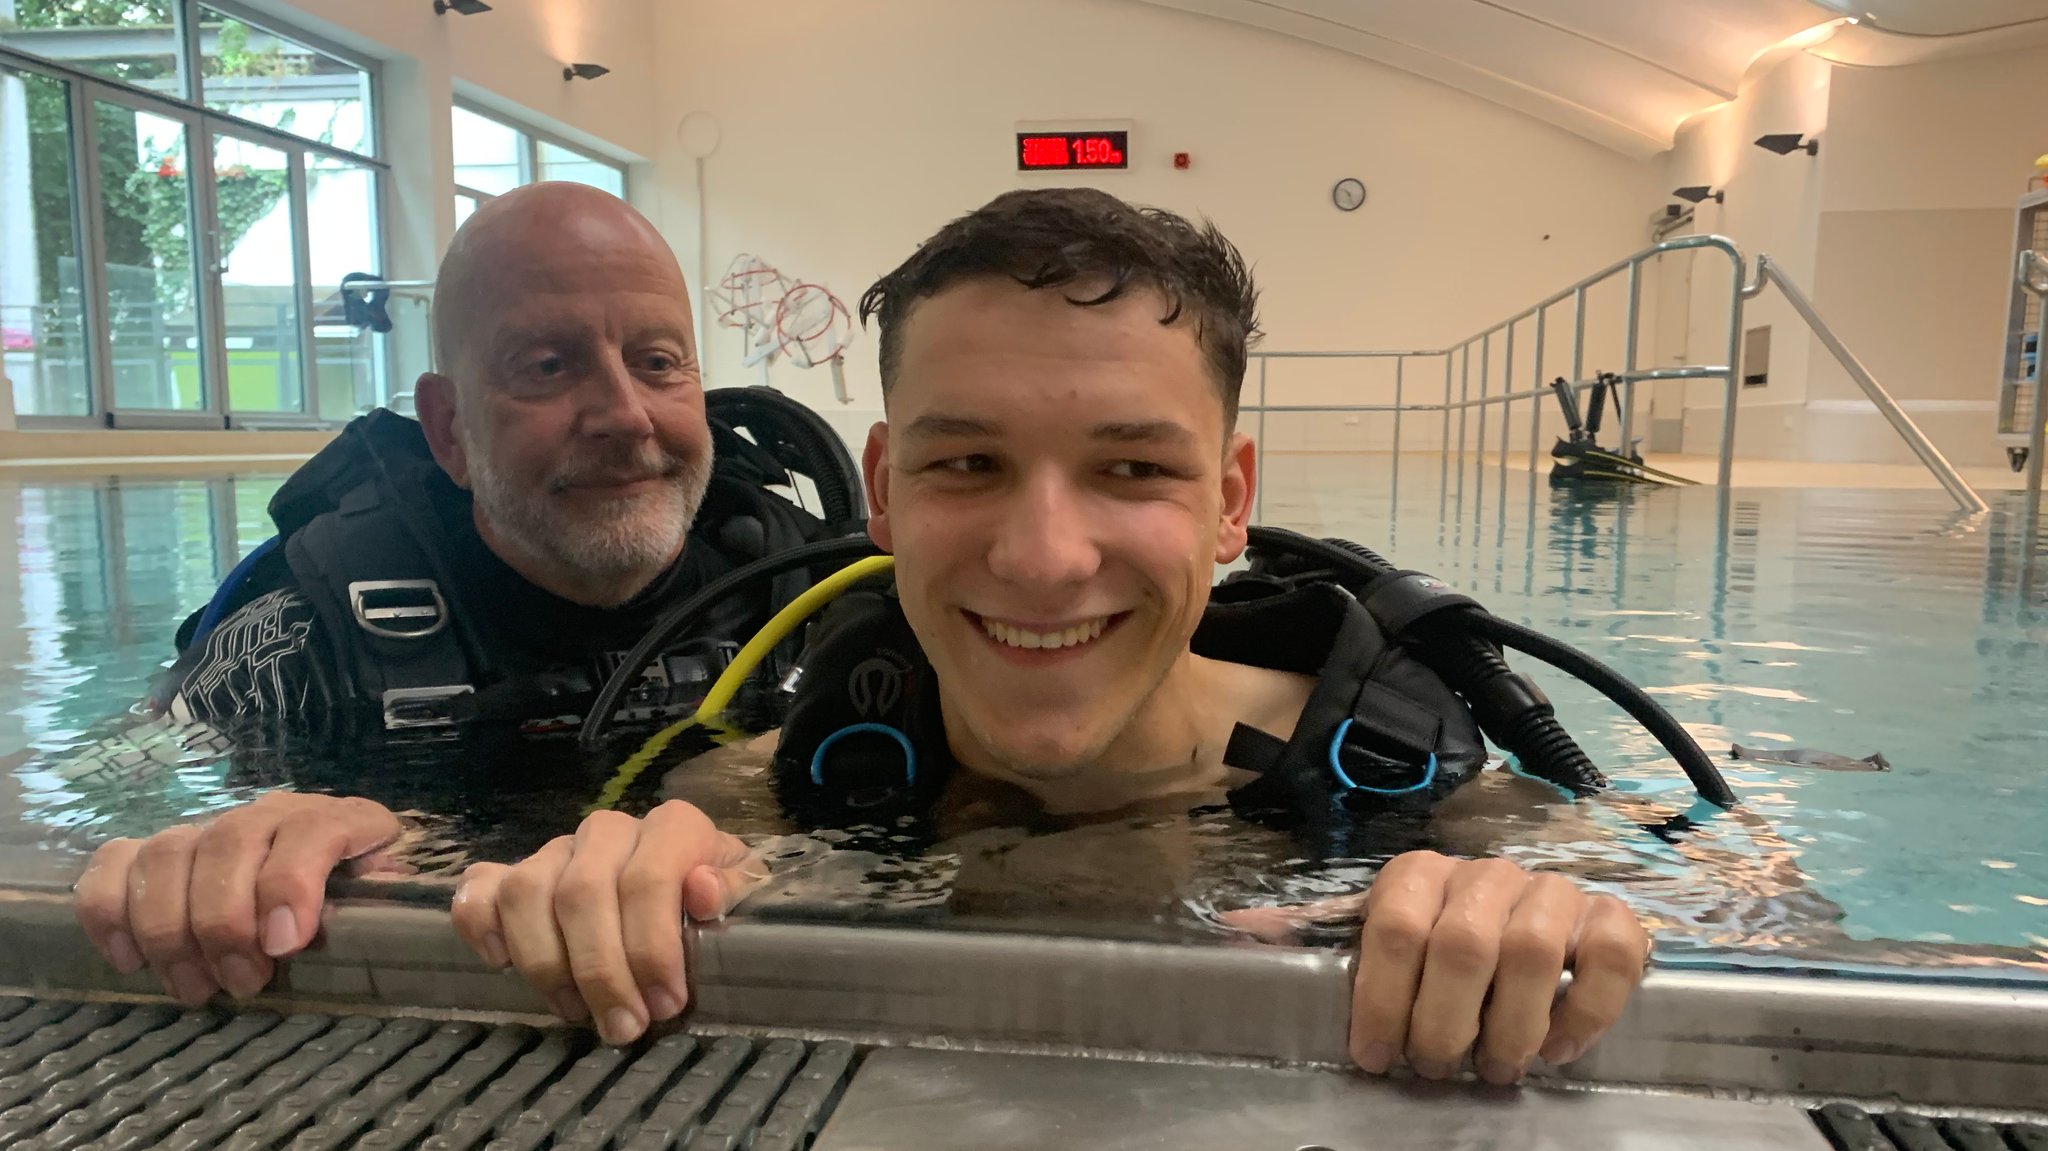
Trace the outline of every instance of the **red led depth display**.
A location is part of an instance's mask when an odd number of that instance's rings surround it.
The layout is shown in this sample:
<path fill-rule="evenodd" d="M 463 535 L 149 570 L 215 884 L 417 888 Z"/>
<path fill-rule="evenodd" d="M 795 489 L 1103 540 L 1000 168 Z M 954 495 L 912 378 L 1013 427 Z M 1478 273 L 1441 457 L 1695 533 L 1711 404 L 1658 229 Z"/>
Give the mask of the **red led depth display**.
<path fill-rule="evenodd" d="M 1128 131 L 1110 131 L 1090 133 L 1018 133 L 1018 166 L 1022 170 L 1128 169 Z"/>

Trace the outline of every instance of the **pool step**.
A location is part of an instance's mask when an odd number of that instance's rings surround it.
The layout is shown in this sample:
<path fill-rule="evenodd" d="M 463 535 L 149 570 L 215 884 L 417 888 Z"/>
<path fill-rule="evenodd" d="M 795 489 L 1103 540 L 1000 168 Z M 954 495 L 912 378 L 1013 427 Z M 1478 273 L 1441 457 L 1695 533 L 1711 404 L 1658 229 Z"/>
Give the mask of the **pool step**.
<path fill-rule="evenodd" d="M 2048 1125 L 2030 1123 L 1996 1124 L 1977 1119 L 1932 1117 L 1908 1112 L 1890 1112 L 1874 1116 L 1853 1105 L 1836 1102 L 1812 1112 L 1813 1118 L 1836 1151 L 2048 1151 Z"/>
<path fill-rule="evenodd" d="M 460 1021 L 177 1009 L 154 1005 L 0 997 L 0 1146 L 20 1151 L 138 1151 L 156 1149 L 431 1151 L 618 1148 L 622 1151 L 803 1151 L 829 1117 L 859 1060 L 848 1043 L 669 1033 L 623 1049 L 597 1046 L 586 1032 Z"/>

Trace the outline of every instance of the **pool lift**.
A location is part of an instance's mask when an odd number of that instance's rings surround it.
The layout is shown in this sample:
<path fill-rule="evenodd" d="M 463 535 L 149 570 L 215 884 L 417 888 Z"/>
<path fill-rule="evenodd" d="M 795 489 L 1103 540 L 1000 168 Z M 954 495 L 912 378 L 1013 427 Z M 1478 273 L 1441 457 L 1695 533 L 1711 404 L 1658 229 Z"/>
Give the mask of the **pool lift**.
<path fill-rule="evenodd" d="M 1601 372 L 1591 387 L 1590 413 L 1582 420 L 1573 386 L 1561 377 L 1552 382 L 1570 434 L 1553 445 L 1552 454 L 1556 461 L 1549 475 L 1553 485 L 1585 481 L 1663 486 L 1693 486 L 1698 482 L 1645 464 L 1633 441 L 1612 451 L 1599 447 L 1597 440 L 1609 391 L 1622 383 L 1618 375 Z"/>

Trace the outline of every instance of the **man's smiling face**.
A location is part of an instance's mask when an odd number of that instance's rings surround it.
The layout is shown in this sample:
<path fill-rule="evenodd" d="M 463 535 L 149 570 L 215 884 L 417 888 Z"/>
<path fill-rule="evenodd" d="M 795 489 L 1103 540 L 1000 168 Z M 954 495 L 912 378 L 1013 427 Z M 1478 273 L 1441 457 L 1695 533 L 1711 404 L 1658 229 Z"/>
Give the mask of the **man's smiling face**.
<path fill-rule="evenodd" d="M 864 459 L 877 542 L 897 555 L 896 580 L 906 614 L 938 674 L 955 751 L 1029 778 L 1064 778 L 1101 760 L 1181 659 L 1206 604 L 1215 566 L 1241 553 L 1253 479 L 1251 447 L 1227 428 L 1224 404 L 1189 321 L 1161 324 L 1170 307 L 1155 290 L 1133 290 L 1106 304 L 1076 306 L 1089 287 L 1032 291 L 1003 276 L 966 279 L 917 303 L 906 321 L 884 423 L 872 431 Z"/>

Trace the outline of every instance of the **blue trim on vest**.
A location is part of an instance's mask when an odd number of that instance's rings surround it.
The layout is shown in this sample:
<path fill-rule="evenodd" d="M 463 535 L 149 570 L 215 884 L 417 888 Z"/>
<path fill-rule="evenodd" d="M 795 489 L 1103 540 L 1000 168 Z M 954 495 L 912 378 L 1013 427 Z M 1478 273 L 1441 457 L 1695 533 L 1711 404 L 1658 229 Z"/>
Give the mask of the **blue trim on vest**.
<path fill-rule="evenodd" d="M 886 735 L 894 740 L 904 754 L 906 785 L 914 787 L 916 782 L 917 758 L 911 742 L 906 734 L 893 726 L 877 723 L 860 723 L 841 728 L 822 740 L 813 755 L 810 767 L 811 780 L 815 786 L 824 787 L 824 757 L 831 747 L 844 738 L 852 735 L 870 733 Z"/>
<path fill-rule="evenodd" d="M 273 536 L 256 547 L 233 568 L 217 590 L 216 594 L 206 607 L 195 628 L 189 647 L 202 647 L 206 639 L 226 615 L 226 604 L 246 579 L 256 564 L 281 546 L 282 536 Z"/>
<path fill-rule="evenodd" d="M 1353 780 L 1341 766 L 1340 753 L 1343 742 L 1355 721 L 1353 717 L 1347 717 L 1338 726 L 1329 744 L 1328 761 L 1332 773 L 1346 791 L 1357 790 L 1384 796 L 1396 796 L 1408 794 L 1428 788 L 1433 782 L 1438 769 L 1438 760 L 1435 754 L 1431 754 L 1421 780 L 1413 785 L 1399 788 L 1379 788 L 1360 784 Z"/>

